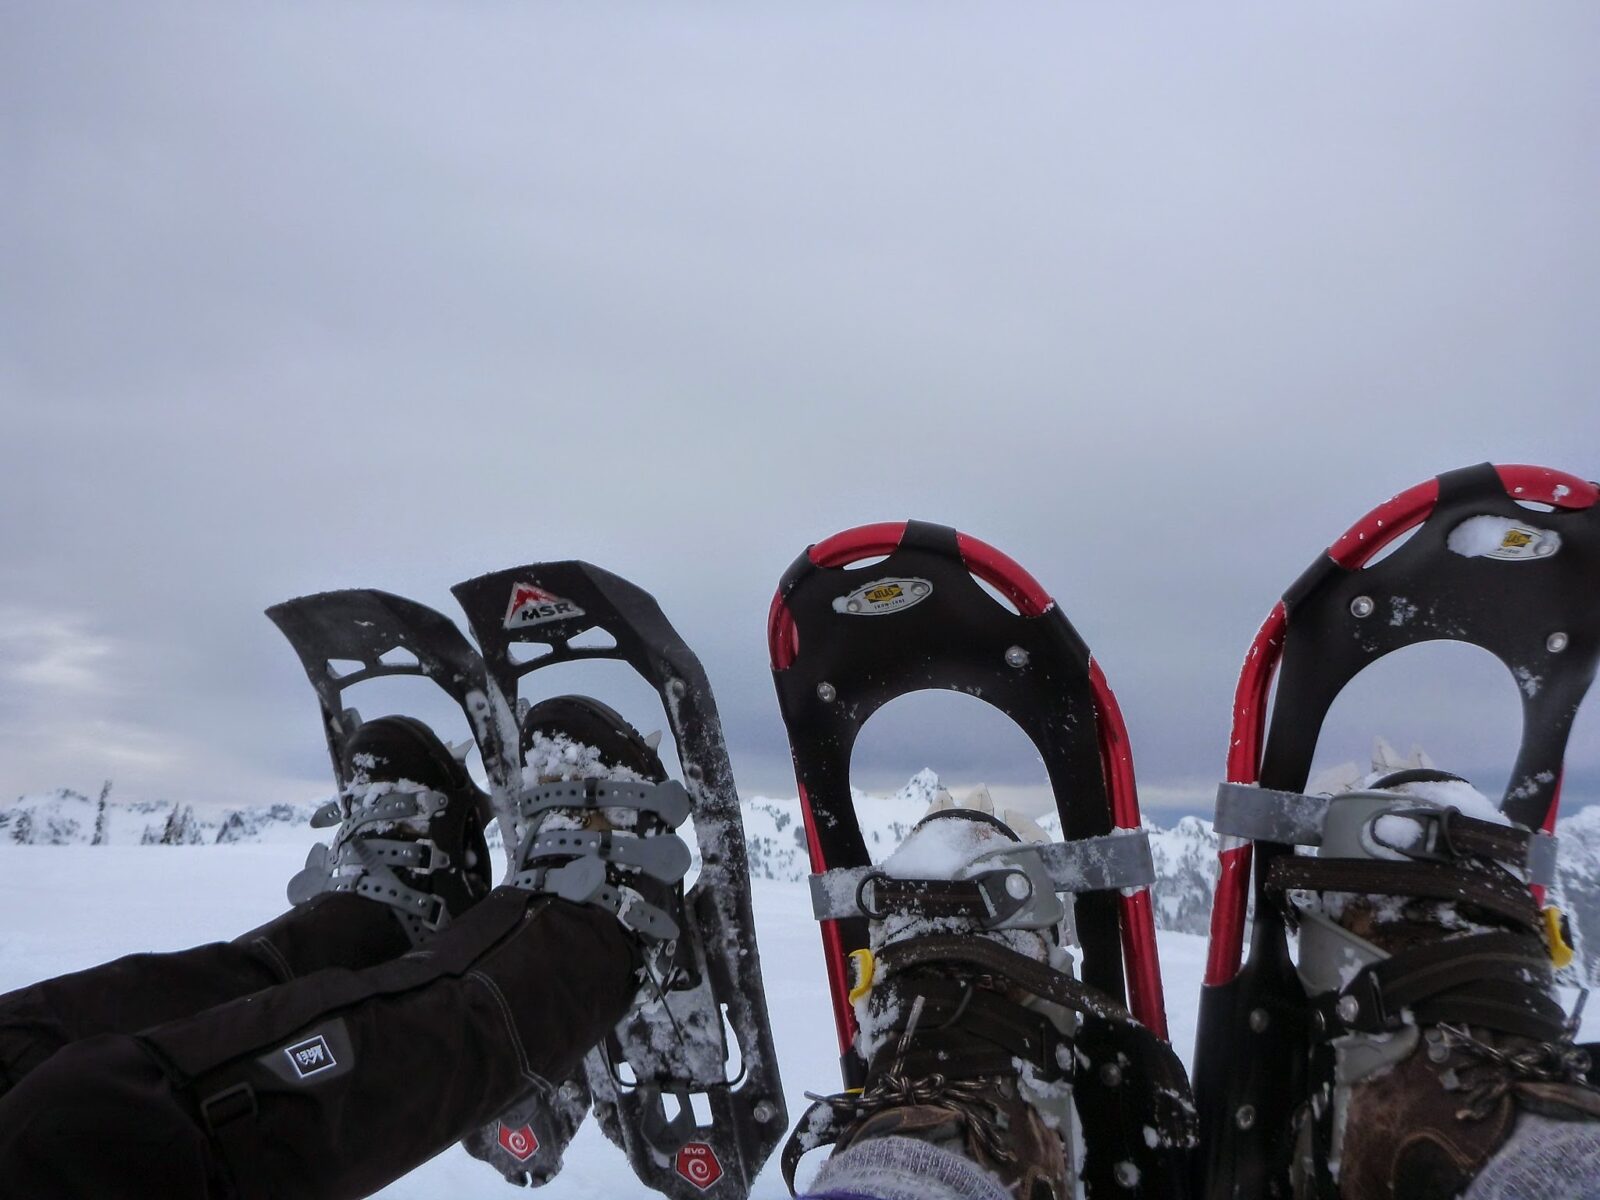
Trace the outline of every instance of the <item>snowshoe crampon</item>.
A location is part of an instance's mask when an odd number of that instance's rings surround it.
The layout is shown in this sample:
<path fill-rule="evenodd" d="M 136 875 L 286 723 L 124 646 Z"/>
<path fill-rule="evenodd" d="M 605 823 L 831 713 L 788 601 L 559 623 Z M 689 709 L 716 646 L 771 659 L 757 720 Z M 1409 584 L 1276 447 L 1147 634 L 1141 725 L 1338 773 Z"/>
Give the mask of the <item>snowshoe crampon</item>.
<path fill-rule="evenodd" d="M 1063 842 L 1018 851 L 1031 862 L 1027 892 L 1070 892 L 1083 957 L 1082 982 L 1098 994 L 1097 1011 L 1082 1012 L 1071 1079 L 1087 1152 L 1079 1174 L 1092 1195 L 1182 1196 L 1188 1175 L 1194 1116 L 1182 1068 L 1168 1045 L 1150 892 L 1154 872 L 1148 842 L 1140 826 L 1131 752 L 1116 702 L 1089 650 L 1054 601 L 1022 568 L 992 547 L 944 526 L 909 522 L 863 526 L 811 546 L 785 573 L 771 607 L 768 637 L 775 684 L 793 752 L 812 870 L 813 911 L 819 917 L 846 1088 L 861 1087 L 865 1073 L 853 1003 L 852 955 L 869 955 L 867 913 L 861 906 L 873 870 L 849 790 L 851 756 L 860 729 L 877 710 L 902 695 L 931 688 L 964 691 L 998 708 L 1026 732 L 1045 764 L 1060 816 Z M 1014 611 L 983 590 L 980 579 L 1009 599 Z M 996 912 L 1017 900 L 994 895 Z"/>
<path fill-rule="evenodd" d="M 628 663 L 659 693 L 681 765 L 702 866 L 684 901 L 681 933 L 671 950 L 671 969 L 655 997 L 643 1000 L 585 1060 L 587 1082 L 603 1131 L 624 1150 L 640 1179 L 659 1192 L 688 1200 L 708 1195 L 740 1200 L 785 1131 L 787 1117 L 766 1010 L 753 922 L 743 824 L 717 710 L 701 665 L 647 593 L 615 575 L 580 561 L 533 564 L 479 577 L 452 589 L 468 616 L 499 694 L 516 698 L 522 679 L 547 665 L 608 658 Z M 518 782 L 496 793 L 504 830 L 511 830 Z M 600 647 L 581 635 L 600 629 L 614 644 Z"/>
<path fill-rule="evenodd" d="M 1481 979 L 1462 976 L 1459 962 L 1409 968 L 1402 953 L 1327 993 L 1310 996 L 1290 956 L 1282 899 L 1287 889 L 1432 897 L 1441 885 L 1460 890 L 1463 902 L 1512 918 L 1537 913 L 1523 883 L 1499 890 L 1452 870 L 1455 862 L 1471 855 L 1510 863 L 1540 898 L 1555 859 L 1550 837 L 1571 724 L 1600 662 L 1600 516 L 1596 485 L 1550 469 L 1485 464 L 1445 474 L 1398 495 L 1363 518 L 1329 548 L 1283 595 L 1249 650 L 1236 696 L 1227 783 L 1220 789 L 1216 819 L 1220 864 L 1195 1059 L 1195 1089 L 1201 1113 L 1205 1194 L 1215 1200 L 1291 1195 L 1296 1116 L 1309 1102 L 1316 1121 L 1327 1121 L 1329 1040 L 1341 1032 L 1398 1029 L 1401 1009 L 1466 1005 L 1460 1023 L 1492 996 L 1537 1026 L 1541 999 L 1520 994 L 1530 976 L 1506 955 L 1485 953 Z M 1303 796 L 1322 725 L 1338 693 L 1363 669 L 1396 650 L 1435 639 L 1477 645 L 1502 661 L 1520 687 L 1524 729 L 1501 811 L 1521 829 L 1464 818 L 1448 809 L 1402 815 L 1433 830 L 1387 862 L 1296 855 L 1296 846 L 1322 846 L 1332 836 L 1328 797 Z M 1254 899 L 1249 960 L 1241 966 L 1247 904 Z M 1382 559 L 1378 553 L 1412 530 L 1412 537 Z"/>
<path fill-rule="evenodd" d="M 318 696 L 336 780 L 341 789 L 350 781 L 344 778 L 345 746 L 362 724 L 358 711 L 343 704 L 343 692 L 360 683 L 384 677 L 415 675 L 431 679 L 460 706 L 472 729 L 494 795 L 504 795 L 519 780 L 517 728 L 510 707 L 477 651 L 451 620 L 425 605 L 378 590 L 352 589 L 301 597 L 269 608 L 268 615 L 292 643 Z M 469 1154 L 489 1162 L 510 1181 L 537 1185 L 550 1180 L 560 1169 L 563 1152 L 588 1111 L 589 1097 L 586 1080 L 578 1079 L 531 1094 L 495 1123 L 463 1139 Z M 304 874 L 313 876 L 327 865 L 325 847 L 315 847 Z M 486 809 L 480 816 L 485 825 L 497 815 Z"/>

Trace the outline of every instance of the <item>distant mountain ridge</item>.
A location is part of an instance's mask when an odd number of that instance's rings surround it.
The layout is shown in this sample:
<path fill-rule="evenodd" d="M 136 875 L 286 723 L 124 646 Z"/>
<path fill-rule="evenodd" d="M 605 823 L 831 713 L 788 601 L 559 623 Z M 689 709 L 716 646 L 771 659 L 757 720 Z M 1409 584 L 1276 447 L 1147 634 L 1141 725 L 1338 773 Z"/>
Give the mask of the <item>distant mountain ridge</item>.
<path fill-rule="evenodd" d="M 317 803 L 264 805 L 216 814 L 197 814 L 192 807 L 156 801 L 125 801 L 62 789 L 0 805 L 0 842 L 33 845 L 100 844 L 123 845 L 191 845 L 251 842 L 312 842 L 327 835 L 308 826 Z M 1156 923 L 1165 930 L 1201 935 L 1208 933 L 1217 858 L 1217 839 L 1208 820 L 1190 816 L 1167 828 L 1146 820 L 1158 876 L 1154 892 Z M 1590 977 L 1600 980 L 1600 806 L 1591 806 L 1557 822 L 1560 843 L 1558 877 L 1548 899 L 1569 915 L 1580 959 Z M 802 882 L 810 871 L 799 799 L 760 797 L 746 799 L 743 808 L 750 867 L 755 878 Z M 889 797 L 853 791 L 863 837 L 874 861 L 887 857 L 926 812 L 941 786 L 936 773 L 925 768 Z M 1059 820 L 1052 814 L 1038 822 L 1053 837 L 1059 836 Z M 491 830 L 490 845 L 499 847 L 498 829 Z"/>

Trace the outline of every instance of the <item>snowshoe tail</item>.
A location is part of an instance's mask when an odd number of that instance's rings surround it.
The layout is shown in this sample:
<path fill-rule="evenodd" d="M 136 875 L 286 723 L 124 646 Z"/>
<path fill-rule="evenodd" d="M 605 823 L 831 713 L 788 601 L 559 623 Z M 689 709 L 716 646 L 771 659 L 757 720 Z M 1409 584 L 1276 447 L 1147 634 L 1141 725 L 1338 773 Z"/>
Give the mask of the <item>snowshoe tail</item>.
<path fill-rule="evenodd" d="M 496 1168 L 510 1184 L 534 1187 L 544 1186 L 561 1171 L 565 1149 L 590 1111 L 591 1097 L 586 1078 L 578 1077 L 554 1087 L 541 1088 L 502 1115 L 499 1120 L 468 1135 L 461 1143 L 468 1153 Z"/>
<path fill-rule="evenodd" d="M 856 1048 L 852 954 L 868 951 L 868 919 L 839 898 L 859 894 L 842 885 L 871 866 L 850 792 L 850 758 L 859 730 L 880 707 L 905 694 L 926 689 L 962 690 L 996 707 L 1020 726 L 1040 752 L 1057 801 L 1064 841 L 1037 852 L 1042 884 L 1071 894 L 1083 959 L 1082 978 L 1124 1016 L 1087 1030 L 1079 1045 L 1080 1104 L 1087 1150 L 1082 1176 L 1093 1194 L 1183 1196 L 1189 1171 L 1194 1111 L 1186 1096 L 1153 1098 L 1138 1121 L 1132 1085 L 1113 1094 L 1103 1080 L 1122 1077 L 1121 1066 L 1102 1077 L 1102 1064 L 1150 1063 L 1128 1077 L 1184 1078 L 1166 1040 L 1166 1025 L 1150 893 L 1155 871 L 1139 815 L 1128 739 L 1114 698 L 1084 642 L 1046 591 L 1017 564 L 992 547 L 947 527 L 913 521 L 859 527 L 812 546 L 785 572 L 771 607 L 768 633 L 774 679 L 794 758 L 812 868 L 814 907 L 822 932 L 846 1088 L 861 1087 L 866 1068 Z M 870 568 L 850 570 L 852 564 L 880 557 Z"/>
<path fill-rule="evenodd" d="M 453 588 L 472 626 L 499 694 L 516 698 L 522 678 L 548 665 L 594 659 L 620 660 L 632 666 L 659 694 L 682 768 L 701 860 L 700 874 L 685 898 L 683 932 L 676 951 L 680 969 L 657 1003 L 631 1013 L 585 1062 L 596 1115 L 608 1137 L 623 1148 L 640 1180 L 663 1194 L 689 1200 L 711 1195 L 743 1200 L 760 1168 L 786 1131 L 787 1116 L 766 1009 L 752 914 L 744 829 L 715 701 L 701 665 L 646 591 L 585 562 L 567 561 L 524 566 L 479 577 Z"/>
<path fill-rule="evenodd" d="M 1332 545 L 1282 596 L 1249 650 L 1237 692 L 1228 766 L 1217 809 L 1220 863 L 1195 1056 L 1195 1089 L 1201 1115 L 1205 1195 L 1213 1200 L 1287 1195 L 1290 1187 L 1290 1117 L 1308 1096 L 1309 1002 L 1289 955 L 1283 914 L 1266 896 L 1269 872 L 1320 837 L 1318 804 L 1303 794 L 1323 722 L 1338 693 L 1363 669 L 1396 650 L 1429 640 L 1465 641 L 1498 657 L 1522 685 L 1523 737 L 1501 808 L 1528 831 L 1549 831 L 1555 822 L 1564 757 L 1572 721 L 1600 663 L 1600 609 L 1594 598 L 1600 571 L 1600 508 L 1596 484 L 1540 467 L 1482 465 L 1448 473 L 1401 493 L 1367 515 Z M 1548 839 L 1531 838 L 1528 851 L 1538 897 L 1536 856 L 1554 856 Z M 1255 898 L 1255 914 L 1248 959 L 1241 968 L 1247 904 Z M 1385 558 L 1377 554 L 1407 532 L 1413 535 Z"/>

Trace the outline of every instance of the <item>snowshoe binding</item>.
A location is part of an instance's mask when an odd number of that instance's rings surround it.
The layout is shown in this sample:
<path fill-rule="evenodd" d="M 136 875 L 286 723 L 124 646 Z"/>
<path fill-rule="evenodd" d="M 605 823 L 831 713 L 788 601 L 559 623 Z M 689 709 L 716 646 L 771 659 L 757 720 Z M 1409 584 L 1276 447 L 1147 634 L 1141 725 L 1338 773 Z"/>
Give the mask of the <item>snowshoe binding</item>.
<path fill-rule="evenodd" d="M 709 1195 L 741 1200 L 784 1131 L 786 1114 L 766 1012 L 752 918 L 743 825 L 715 705 L 702 668 L 648 594 L 614 575 L 579 561 L 529 565 L 481 577 L 455 587 L 500 694 L 514 698 L 524 677 L 548 665 L 598 658 L 626 661 L 659 693 L 683 773 L 682 781 L 670 780 L 652 744 L 604 706 L 577 696 L 517 705 L 522 713 L 520 780 L 495 794 L 509 860 L 509 883 L 607 907 L 636 935 L 644 961 L 639 1002 L 585 1061 L 585 1081 L 601 1129 L 624 1150 L 641 1181 L 664 1194 L 689 1200 Z M 693 856 L 674 830 L 692 822 L 701 871 L 685 894 L 682 883 Z"/>
<path fill-rule="evenodd" d="M 1424 1200 L 1461 1194 L 1500 1148 L 1514 1160 L 1514 1140 L 1551 1118 L 1565 1122 L 1563 1137 L 1600 1114 L 1597 1094 L 1583 1084 L 1588 1065 L 1553 990 L 1551 955 L 1563 952 L 1558 914 L 1538 908 L 1556 862 L 1553 829 L 1565 748 L 1574 715 L 1600 663 L 1600 611 L 1594 604 L 1594 580 L 1600 576 L 1600 512 L 1595 485 L 1547 469 L 1483 465 L 1447 474 L 1393 498 L 1353 527 L 1291 587 L 1250 648 L 1236 700 L 1228 782 L 1219 789 L 1216 822 L 1221 858 L 1196 1055 L 1195 1085 L 1202 1118 L 1205 1195 L 1215 1198 L 1416 1196 Z M 1332 795 L 1304 795 L 1319 732 L 1336 695 L 1362 669 L 1394 650 L 1437 638 L 1464 641 L 1495 654 L 1523 686 L 1524 735 L 1504 800 L 1498 810 L 1460 780 L 1425 767 L 1379 774 L 1357 789 Z M 1249 960 L 1240 968 L 1248 900 L 1255 909 Z M 1414 535 L 1385 558 L 1378 551 L 1413 529 Z M 1290 958 L 1289 931 L 1298 932 L 1298 958 Z"/>
<path fill-rule="evenodd" d="M 784 1152 L 787 1178 L 804 1151 L 838 1136 L 842 1152 L 893 1127 L 922 1130 L 987 1165 L 1027 1200 L 1072 1196 L 1078 1183 L 1095 1195 L 1183 1197 L 1195 1138 L 1194 1112 L 1181 1064 L 1164 1040 L 1166 1029 L 1149 891 L 1155 870 L 1139 817 L 1127 737 L 1114 698 L 1082 640 L 1040 584 L 996 549 L 947 527 L 911 522 L 860 527 L 810 547 L 783 576 L 769 617 L 769 645 L 779 701 L 793 752 L 812 867 L 813 910 L 821 925 L 847 1093 L 812 1110 Z M 961 833 L 994 844 L 948 877 L 900 878 L 890 863 L 872 866 L 850 795 L 850 756 L 861 727 L 881 706 L 911 691 L 942 688 L 965 691 L 997 707 L 1024 729 L 1046 765 L 1066 841 L 1022 845 L 1004 824 L 951 811 L 925 819 L 906 847 Z M 1083 974 L 1074 980 L 1062 943 L 1077 937 Z M 964 933 L 920 933 L 929 919 L 971 925 Z M 1075 1121 L 1085 1149 L 1081 1163 L 1066 1154 Z M 1056 1104 L 1049 1116 L 1024 1091 Z M 1007 1144 L 990 1136 L 999 1126 L 1011 1130 Z M 846 568 L 882 556 L 869 572 Z M 980 580 L 1008 599 L 1010 607 L 983 590 Z M 1028 1063 L 1020 1083 L 1013 1058 Z"/>

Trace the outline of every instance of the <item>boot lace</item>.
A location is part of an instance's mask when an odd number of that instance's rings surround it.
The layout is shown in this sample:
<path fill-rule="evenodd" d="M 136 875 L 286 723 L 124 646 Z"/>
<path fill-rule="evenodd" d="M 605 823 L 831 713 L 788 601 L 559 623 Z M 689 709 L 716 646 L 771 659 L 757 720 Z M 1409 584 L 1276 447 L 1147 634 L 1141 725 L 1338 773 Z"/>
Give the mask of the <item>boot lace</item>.
<path fill-rule="evenodd" d="M 1474 1035 L 1465 1027 L 1441 1023 L 1437 1028 L 1445 1035 L 1447 1044 L 1483 1064 L 1487 1069 L 1472 1072 L 1473 1080 L 1468 1082 L 1452 1071 L 1446 1075 L 1446 1087 L 1450 1088 L 1453 1079 L 1457 1088 L 1465 1092 L 1464 1106 L 1455 1113 L 1459 1120 L 1481 1120 L 1489 1114 L 1498 1102 L 1520 1082 L 1563 1083 L 1584 1083 L 1592 1061 L 1587 1053 L 1570 1042 L 1533 1044 L 1515 1049 L 1500 1049 Z"/>

